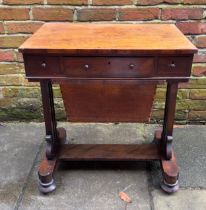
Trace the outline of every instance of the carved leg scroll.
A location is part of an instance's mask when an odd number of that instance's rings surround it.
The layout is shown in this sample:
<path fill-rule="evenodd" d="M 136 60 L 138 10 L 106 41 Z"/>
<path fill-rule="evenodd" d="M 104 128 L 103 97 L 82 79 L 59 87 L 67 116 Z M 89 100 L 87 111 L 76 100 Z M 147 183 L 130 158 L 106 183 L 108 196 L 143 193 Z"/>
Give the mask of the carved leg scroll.
<path fill-rule="evenodd" d="M 45 194 L 53 191 L 57 188 L 56 187 L 54 180 L 54 174 L 58 164 L 58 157 L 56 157 L 51 160 L 47 159 L 46 154 L 44 158 L 41 162 L 39 166 L 38 174 L 39 178 L 39 191 Z M 57 128 L 57 135 L 59 144 L 64 144 L 64 143 L 66 139 L 66 132 L 64 128 Z"/>
<path fill-rule="evenodd" d="M 172 156 L 170 160 L 166 160 L 162 155 L 160 161 L 160 162 L 162 170 L 163 178 L 164 179 L 161 185 L 161 187 L 165 192 L 169 193 L 173 193 L 178 191 L 179 189 L 178 179 L 179 177 L 179 168 L 177 164 L 175 155 L 172 149 Z M 155 143 L 158 144 L 161 142 L 162 131 L 163 130 L 160 129 L 156 130 L 154 140 Z M 160 150 L 161 152 L 161 147 Z"/>

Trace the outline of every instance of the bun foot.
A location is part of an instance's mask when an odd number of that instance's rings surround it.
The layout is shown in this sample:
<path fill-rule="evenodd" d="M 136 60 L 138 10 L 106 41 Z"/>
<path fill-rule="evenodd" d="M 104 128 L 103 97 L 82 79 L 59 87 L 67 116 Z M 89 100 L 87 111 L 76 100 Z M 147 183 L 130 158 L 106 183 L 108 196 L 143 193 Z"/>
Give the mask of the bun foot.
<path fill-rule="evenodd" d="M 174 152 L 172 150 L 172 158 L 169 160 L 164 160 L 162 157 L 161 162 L 163 176 L 163 180 L 164 180 L 162 184 L 161 183 L 161 187 L 165 192 L 169 193 L 173 193 L 178 191 L 179 189 L 179 185 L 178 181 L 179 175 L 179 168 L 177 164 Z"/>
<path fill-rule="evenodd" d="M 179 186 L 178 179 L 174 184 L 170 184 L 168 183 L 164 180 L 161 185 L 162 190 L 167 193 L 171 194 L 176 192 L 179 190 Z"/>
<path fill-rule="evenodd" d="M 39 191 L 44 194 L 50 193 L 56 189 L 56 185 L 53 178 L 54 177 L 54 173 L 57 166 L 57 159 L 49 160 L 45 156 L 43 160 L 41 162 L 39 166 L 38 174 L 39 180 Z"/>
<path fill-rule="evenodd" d="M 46 194 L 52 192 L 56 189 L 56 185 L 54 181 L 54 179 L 52 179 L 51 182 L 47 183 L 42 183 L 40 180 L 39 183 L 39 187 L 38 187 L 40 192 L 44 194 Z"/>

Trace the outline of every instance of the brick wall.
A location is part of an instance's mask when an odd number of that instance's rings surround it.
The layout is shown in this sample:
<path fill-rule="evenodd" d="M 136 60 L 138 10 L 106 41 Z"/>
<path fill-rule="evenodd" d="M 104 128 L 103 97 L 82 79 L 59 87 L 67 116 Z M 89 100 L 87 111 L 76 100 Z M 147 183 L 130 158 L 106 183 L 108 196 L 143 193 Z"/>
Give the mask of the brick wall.
<path fill-rule="evenodd" d="M 37 83 L 28 83 L 24 78 L 24 72 L 21 55 L 17 51 L 18 46 L 42 25 L 45 21 L 88 22 L 106 22 L 137 23 L 175 23 L 179 28 L 199 49 L 198 53 L 195 55 L 192 73 L 194 78 L 187 84 L 181 84 L 178 97 L 176 120 L 180 122 L 206 122 L 206 39 L 206 0 L 0 0 L 0 120 L 37 120 L 42 119 L 42 114 L 39 88 Z M 152 116 L 154 120 L 158 120 L 162 119 L 164 104 L 165 90 L 165 86 L 159 86 L 154 104 Z M 56 110 L 60 119 L 64 118 L 63 106 L 59 89 L 56 86 L 54 89 L 56 98 L 55 102 L 56 106 Z"/>

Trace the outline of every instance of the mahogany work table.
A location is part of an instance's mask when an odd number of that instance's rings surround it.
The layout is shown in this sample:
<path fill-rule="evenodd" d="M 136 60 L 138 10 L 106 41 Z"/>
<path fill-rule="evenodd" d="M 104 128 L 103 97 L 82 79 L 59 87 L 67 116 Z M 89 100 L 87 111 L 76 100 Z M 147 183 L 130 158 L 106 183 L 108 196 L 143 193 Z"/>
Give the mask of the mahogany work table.
<path fill-rule="evenodd" d="M 29 81 L 40 82 L 46 132 L 46 149 L 45 156 L 38 169 L 40 192 L 47 193 L 52 191 L 56 188 L 53 176 L 58 162 L 62 160 L 69 161 L 160 161 L 163 175 L 162 190 L 171 193 L 177 191 L 179 187 L 178 182 L 179 170 L 172 147 L 173 135 L 173 126 L 178 86 L 178 82 L 187 82 L 190 77 L 193 55 L 198 49 L 172 24 L 96 24 L 62 23 L 46 23 L 19 48 L 23 55 L 25 65 L 26 77 Z M 65 144 L 66 132 L 64 128 L 57 128 L 54 108 L 52 84 L 60 84 L 68 119 L 73 122 L 146 122 L 149 118 L 149 111 L 152 105 L 156 84 L 165 80 L 167 84 L 163 128 L 155 132 L 154 141 L 150 144 L 133 145 L 123 144 Z"/>

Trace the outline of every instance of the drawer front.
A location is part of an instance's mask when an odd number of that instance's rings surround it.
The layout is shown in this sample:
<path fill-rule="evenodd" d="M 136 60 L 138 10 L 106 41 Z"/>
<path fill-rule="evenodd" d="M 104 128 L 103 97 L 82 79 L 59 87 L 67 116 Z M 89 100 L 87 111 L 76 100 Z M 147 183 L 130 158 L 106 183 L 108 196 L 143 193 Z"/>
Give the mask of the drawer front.
<path fill-rule="evenodd" d="M 33 77 L 40 76 L 56 76 L 60 75 L 60 61 L 59 57 L 55 56 L 50 56 L 46 57 L 42 56 L 27 56 L 23 59 L 25 60 L 25 65 L 26 75 L 29 76 L 35 76 Z"/>
<path fill-rule="evenodd" d="M 191 57 L 175 57 L 171 56 L 171 57 L 168 56 L 158 57 L 158 68 L 157 72 L 158 76 L 164 76 L 162 77 L 171 76 L 190 76 L 191 71 L 192 59 Z"/>
<path fill-rule="evenodd" d="M 121 78 L 142 77 L 149 76 L 154 74 L 154 58 L 152 57 L 96 57 L 63 57 L 62 60 L 64 72 L 65 76 L 74 77 L 79 77 L 102 78 Z"/>

